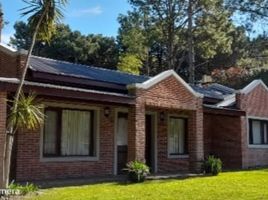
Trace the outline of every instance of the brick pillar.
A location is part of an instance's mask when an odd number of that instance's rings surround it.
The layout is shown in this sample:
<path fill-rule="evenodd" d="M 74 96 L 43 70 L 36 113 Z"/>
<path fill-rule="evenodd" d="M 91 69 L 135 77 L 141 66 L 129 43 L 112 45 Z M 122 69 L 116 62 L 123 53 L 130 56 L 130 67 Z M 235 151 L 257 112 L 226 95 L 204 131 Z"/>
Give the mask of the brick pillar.
<path fill-rule="evenodd" d="M 141 94 L 140 92 L 136 91 L 136 102 L 129 110 L 129 118 L 128 122 L 129 127 L 128 138 L 128 161 L 138 160 L 141 161 L 145 162 L 145 105 L 142 97 L 140 96 Z"/>
<path fill-rule="evenodd" d="M 204 145 L 203 126 L 203 115 L 202 100 L 198 100 L 198 109 L 192 113 L 192 114 L 189 125 L 190 125 L 189 142 L 189 147 L 190 165 L 190 171 L 195 172 L 201 172 L 202 161 L 204 160 Z"/>
<path fill-rule="evenodd" d="M 3 160 L 4 148 L 6 132 L 6 121 L 7 113 L 6 115 L 7 109 L 6 99 L 7 97 L 6 92 L 0 92 L 0 187 L 3 188 Z"/>

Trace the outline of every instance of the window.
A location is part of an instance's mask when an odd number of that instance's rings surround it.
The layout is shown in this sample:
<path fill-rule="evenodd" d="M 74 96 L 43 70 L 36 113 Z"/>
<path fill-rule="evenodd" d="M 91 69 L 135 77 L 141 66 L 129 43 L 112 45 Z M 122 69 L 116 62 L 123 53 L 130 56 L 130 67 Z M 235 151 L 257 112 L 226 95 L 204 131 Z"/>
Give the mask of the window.
<path fill-rule="evenodd" d="M 43 157 L 64 156 L 96 156 L 96 128 L 95 111 L 91 110 L 78 110 L 72 109 L 54 108 L 50 107 L 45 109 L 45 114 L 46 118 L 45 118 L 43 138 Z"/>
<path fill-rule="evenodd" d="M 249 119 L 249 144 L 258 145 L 268 145 L 268 121 L 266 120 Z"/>
<path fill-rule="evenodd" d="M 169 155 L 181 155 L 186 154 L 188 153 L 187 140 L 187 119 L 183 118 L 175 117 L 170 117 L 169 120 L 169 125 L 168 144 L 168 149 Z"/>

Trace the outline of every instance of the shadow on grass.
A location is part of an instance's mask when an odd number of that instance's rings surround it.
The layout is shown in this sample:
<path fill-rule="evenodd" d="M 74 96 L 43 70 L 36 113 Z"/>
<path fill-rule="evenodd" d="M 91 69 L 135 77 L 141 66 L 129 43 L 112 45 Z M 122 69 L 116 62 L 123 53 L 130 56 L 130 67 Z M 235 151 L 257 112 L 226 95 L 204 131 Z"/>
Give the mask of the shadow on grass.
<path fill-rule="evenodd" d="M 155 178 L 153 175 L 150 180 L 146 180 L 145 182 L 141 183 L 132 183 L 127 180 L 127 176 L 125 175 L 112 176 L 94 177 L 90 178 L 68 179 L 43 181 L 33 182 L 37 185 L 42 189 L 56 188 L 65 187 L 89 186 L 93 186 L 99 184 L 107 184 L 125 186 L 134 185 L 145 184 L 149 184 L 155 182 L 159 183 L 159 184 L 168 182 L 182 180 L 180 181 L 201 178 L 213 177 L 215 176 L 205 174 L 191 175 L 183 175 L 179 174 L 177 177 L 176 174 L 170 175 L 171 176 L 167 175 L 165 177 L 164 173 L 163 175 L 159 175 L 159 177 L 161 178 Z M 260 168 L 244 169 L 224 171 L 223 174 L 233 172 L 231 173 L 242 172 L 249 172 L 259 170 L 259 171 L 268 172 L 268 168 L 267 167 L 265 168 Z M 158 175 L 154 175 L 157 177 Z"/>

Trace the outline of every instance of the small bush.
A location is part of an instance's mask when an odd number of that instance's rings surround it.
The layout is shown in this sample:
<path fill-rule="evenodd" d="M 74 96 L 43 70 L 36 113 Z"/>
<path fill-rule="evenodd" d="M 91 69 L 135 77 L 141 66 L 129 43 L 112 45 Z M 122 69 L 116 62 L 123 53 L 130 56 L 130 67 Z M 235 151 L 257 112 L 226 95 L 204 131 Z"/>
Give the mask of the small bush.
<path fill-rule="evenodd" d="M 127 168 L 125 169 L 128 173 L 128 177 L 131 182 L 135 182 L 136 183 L 140 182 L 144 182 L 145 179 L 148 174 L 149 176 L 149 167 L 145 164 L 142 162 L 136 161 L 132 161 L 128 163 L 127 164 Z"/>
<path fill-rule="evenodd" d="M 18 190 L 19 190 L 21 195 L 25 195 L 31 192 L 35 192 L 39 189 L 38 186 L 37 186 L 32 183 L 28 183 L 27 181 L 26 185 L 22 185 L 17 183 L 12 182 L 9 186 L 9 189 Z"/>
<path fill-rule="evenodd" d="M 205 173 L 214 175 L 218 175 L 222 170 L 222 161 L 220 159 L 213 156 L 209 156 L 204 162 L 203 166 Z"/>

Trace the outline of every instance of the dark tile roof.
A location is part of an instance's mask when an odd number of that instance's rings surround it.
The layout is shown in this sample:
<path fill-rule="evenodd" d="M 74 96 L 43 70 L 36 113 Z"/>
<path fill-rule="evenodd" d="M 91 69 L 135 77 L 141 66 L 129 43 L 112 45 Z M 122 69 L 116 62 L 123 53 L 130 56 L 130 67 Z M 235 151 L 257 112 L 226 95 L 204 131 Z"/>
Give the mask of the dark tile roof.
<path fill-rule="evenodd" d="M 40 57 L 32 56 L 30 62 L 30 69 L 34 71 L 53 74 L 56 75 L 68 76 L 87 79 L 92 80 L 118 84 L 125 85 L 137 83 L 142 83 L 150 78 L 146 76 L 139 76 L 121 72 L 114 70 L 105 69 L 96 67 L 78 64 L 74 64 L 69 62 L 51 59 Z"/>
<path fill-rule="evenodd" d="M 213 83 L 213 84 L 205 86 L 199 85 L 191 85 L 191 86 L 195 91 L 204 95 L 205 97 L 210 98 L 222 100 L 224 99 L 224 97 L 235 93 L 235 90 L 226 86 L 217 83 Z"/>
<path fill-rule="evenodd" d="M 141 83 L 149 79 L 151 77 L 139 75 L 141 76 L 121 72 L 119 71 L 100 68 L 84 65 L 71 63 L 69 62 L 56 60 L 42 57 L 32 56 L 30 62 L 30 69 L 37 72 L 49 73 L 50 74 L 66 76 L 80 78 L 97 81 L 117 84 L 121 85 L 125 85 L 137 83 Z M 207 86 L 197 85 L 191 85 L 192 88 L 197 92 L 202 94 L 206 97 L 221 100 L 223 100 L 225 96 L 232 94 L 236 91 L 231 88 L 215 83 Z"/>

